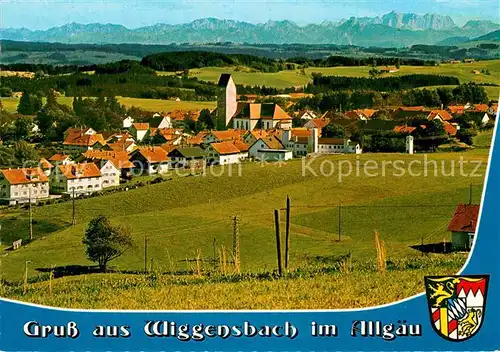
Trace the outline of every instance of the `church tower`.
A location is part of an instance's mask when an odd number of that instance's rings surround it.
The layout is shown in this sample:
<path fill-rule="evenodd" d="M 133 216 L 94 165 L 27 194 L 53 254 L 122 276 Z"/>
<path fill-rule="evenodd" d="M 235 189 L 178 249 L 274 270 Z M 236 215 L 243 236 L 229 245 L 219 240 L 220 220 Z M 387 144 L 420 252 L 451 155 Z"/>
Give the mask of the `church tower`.
<path fill-rule="evenodd" d="M 219 92 L 217 99 L 217 128 L 227 128 L 229 124 L 231 119 L 236 112 L 237 108 L 237 102 L 236 95 L 237 97 L 236 87 L 232 78 L 231 74 L 221 74 L 218 84 Z"/>

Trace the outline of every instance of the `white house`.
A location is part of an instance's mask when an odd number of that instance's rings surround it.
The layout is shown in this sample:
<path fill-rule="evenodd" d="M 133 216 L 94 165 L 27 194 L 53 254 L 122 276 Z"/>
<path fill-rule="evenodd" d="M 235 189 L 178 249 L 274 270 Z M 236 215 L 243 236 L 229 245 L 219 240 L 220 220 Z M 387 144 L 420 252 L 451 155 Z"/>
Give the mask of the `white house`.
<path fill-rule="evenodd" d="M 138 143 L 139 142 L 141 141 L 148 135 L 149 131 L 149 123 L 133 123 L 130 129 L 130 131 L 132 135 Z"/>
<path fill-rule="evenodd" d="M 102 190 L 102 179 L 101 172 L 95 163 L 81 163 L 79 164 L 57 165 L 50 177 L 50 189 L 53 193 L 71 196 L 89 195 L 97 191 Z"/>
<path fill-rule="evenodd" d="M 123 128 L 127 129 L 131 127 L 134 122 L 134 119 L 130 116 L 126 116 L 128 117 L 124 118 L 122 124 Z"/>
<path fill-rule="evenodd" d="M 134 165 L 134 169 L 144 171 L 149 175 L 154 174 L 159 174 L 166 173 L 169 169 L 169 160 L 168 155 L 166 150 L 161 147 L 157 146 L 151 147 L 140 147 L 133 151 L 130 155 L 130 160 Z"/>
<path fill-rule="evenodd" d="M 300 120 L 309 120 L 314 119 L 318 117 L 316 113 L 314 111 L 310 110 L 307 110 L 300 112 L 298 116 Z"/>
<path fill-rule="evenodd" d="M 74 162 L 70 156 L 69 155 L 61 154 L 55 154 L 49 158 L 48 161 L 52 163 L 53 165 L 57 165 L 61 164 L 64 165 L 73 164 Z"/>
<path fill-rule="evenodd" d="M 29 201 L 34 202 L 39 199 L 43 199 L 49 197 L 49 180 L 41 168 L 22 168 L 18 169 L 10 169 L 0 170 L 0 201 L 12 205 L 19 203 L 24 203 Z"/>
<path fill-rule="evenodd" d="M 242 160 L 248 158 L 248 152 L 238 146 L 234 142 L 228 141 L 222 142 L 212 143 L 206 148 L 205 152 L 207 156 L 207 162 L 210 164 L 226 165 L 227 164 L 239 163 Z"/>
<path fill-rule="evenodd" d="M 257 160 L 266 161 L 282 161 L 291 159 L 293 156 L 293 152 L 286 149 L 284 145 L 276 136 L 272 135 L 271 136 L 260 138 L 251 145 L 249 149 L 249 156 Z"/>
<path fill-rule="evenodd" d="M 120 178 L 121 170 L 116 167 L 112 160 L 106 160 L 102 159 L 98 164 L 100 168 L 102 183 L 102 188 L 105 188 L 114 186 L 118 186 L 120 183 Z"/>
<path fill-rule="evenodd" d="M 168 129 L 173 128 L 172 122 L 170 116 L 166 115 L 163 116 L 157 113 L 155 113 L 149 122 L 149 126 L 152 128 L 163 129 Z"/>

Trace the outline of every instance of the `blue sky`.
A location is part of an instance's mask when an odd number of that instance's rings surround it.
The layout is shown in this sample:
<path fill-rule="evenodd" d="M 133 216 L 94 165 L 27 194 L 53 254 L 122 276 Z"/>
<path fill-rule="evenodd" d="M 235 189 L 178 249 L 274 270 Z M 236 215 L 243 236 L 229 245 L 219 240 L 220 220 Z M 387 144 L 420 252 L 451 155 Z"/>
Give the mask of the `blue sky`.
<path fill-rule="evenodd" d="M 271 20 L 290 20 L 300 24 L 317 23 L 327 20 L 337 20 L 354 16 L 377 16 L 394 10 L 398 12 L 433 13 L 451 16 L 459 25 L 470 19 L 490 19 L 498 22 L 500 18 L 499 0 L 356 0 L 348 1 L 326 0 L 223 0 L 148 0 L 144 1 L 134 0 L 0 0 L 0 26 L 6 28 L 10 27 L 15 28 L 44 29 L 72 22 L 85 23 L 109 23 L 120 24 L 130 28 L 135 28 L 160 23 L 175 24 L 189 22 L 198 18 L 213 17 L 221 19 L 230 19 L 255 23 L 261 23 Z"/>

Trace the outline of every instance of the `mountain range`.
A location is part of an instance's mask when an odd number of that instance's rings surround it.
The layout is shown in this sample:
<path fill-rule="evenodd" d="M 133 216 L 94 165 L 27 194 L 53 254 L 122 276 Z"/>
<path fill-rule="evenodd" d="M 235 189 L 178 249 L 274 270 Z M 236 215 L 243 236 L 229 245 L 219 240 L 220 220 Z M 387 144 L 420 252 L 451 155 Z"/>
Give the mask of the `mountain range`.
<path fill-rule="evenodd" d="M 500 25 L 491 21 L 470 21 L 462 26 L 457 26 L 451 17 L 434 14 L 421 15 L 410 13 L 398 13 L 394 11 L 378 17 L 353 17 L 336 22 L 326 21 L 321 23 L 302 26 L 290 21 L 270 21 L 259 24 L 211 18 L 198 19 L 188 23 L 174 25 L 160 24 L 132 29 L 117 24 L 84 24 L 72 23 L 43 30 L 37 30 L 5 28 L 0 29 L 0 39 L 23 41 L 99 44 L 138 43 L 144 44 L 197 43 L 212 43 L 223 42 L 265 44 L 329 44 L 392 47 L 402 47 L 418 44 L 436 44 L 441 42 L 473 39 L 500 29 Z"/>

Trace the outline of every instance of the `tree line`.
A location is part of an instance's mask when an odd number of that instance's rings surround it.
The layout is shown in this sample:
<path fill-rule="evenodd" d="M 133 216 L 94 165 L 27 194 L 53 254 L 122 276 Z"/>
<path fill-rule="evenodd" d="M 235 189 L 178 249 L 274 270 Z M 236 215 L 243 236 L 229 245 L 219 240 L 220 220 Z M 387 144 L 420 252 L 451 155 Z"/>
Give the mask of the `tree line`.
<path fill-rule="evenodd" d="M 426 74 L 416 74 L 394 77 L 373 78 L 357 77 L 333 76 L 325 76 L 320 73 L 312 73 L 313 78 L 312 82 L 307 85 L 305 91 L 316 94 L 334 90 L 347 89 L 366 89 L 384 92 L 415 88 L 418 87 L 447 85 L 459 85 L 460 83 L 457 77 Z"/>

